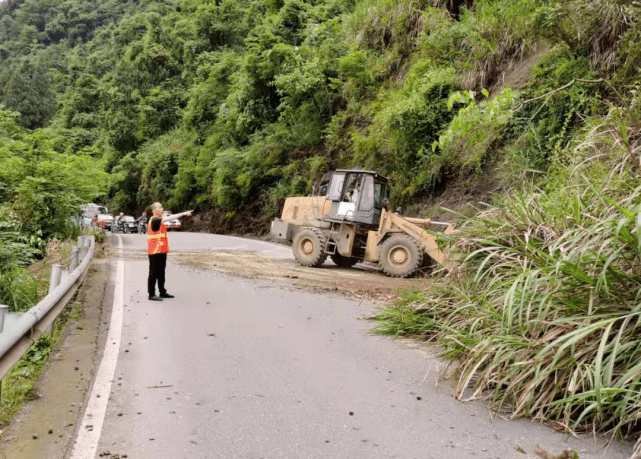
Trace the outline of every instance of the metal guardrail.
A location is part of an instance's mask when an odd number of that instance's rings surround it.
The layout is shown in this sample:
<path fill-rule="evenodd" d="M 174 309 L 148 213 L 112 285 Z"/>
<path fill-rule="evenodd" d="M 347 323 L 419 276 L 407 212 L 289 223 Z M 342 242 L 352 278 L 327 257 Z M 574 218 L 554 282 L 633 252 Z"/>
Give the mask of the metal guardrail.
<path fill-rule="evenodd" d="M 93 256 L 95 244 L 95 236 L 79 236 L 78 241 L 78 247 L 73 249 L 69 270 L 63 269 L 63 265 L 53 265 L 52 269 L 49 294 L 36 305 L 27 312 L 9 313 L 8 306 L 0 305 L 0 382 L 40 336 L 53 328 L 54 321 L 74 295 L 84 279 Z"/>

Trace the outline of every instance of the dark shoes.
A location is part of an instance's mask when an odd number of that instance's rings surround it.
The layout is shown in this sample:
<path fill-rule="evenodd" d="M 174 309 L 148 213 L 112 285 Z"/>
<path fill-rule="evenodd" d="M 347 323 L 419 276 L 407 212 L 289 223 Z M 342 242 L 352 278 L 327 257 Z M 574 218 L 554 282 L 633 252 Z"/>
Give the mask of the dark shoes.
<path fill-rule="evenodd" d="M 154 295 L 149 295 L 148 299 L 154 301 L 163 301 L 163 298 L 167 299 L 172 298 L 176 298 L 172 295 L 167 293 L 162 293 L 158 296 Z"/>

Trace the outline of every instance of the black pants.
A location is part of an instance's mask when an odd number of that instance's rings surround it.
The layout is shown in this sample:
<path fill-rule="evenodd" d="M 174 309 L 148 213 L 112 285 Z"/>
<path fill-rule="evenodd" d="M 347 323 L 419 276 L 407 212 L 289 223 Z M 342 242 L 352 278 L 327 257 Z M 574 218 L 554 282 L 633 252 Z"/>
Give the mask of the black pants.
<path fill-rule="evenodd" d="M 149 259 L 148 295 L 155 296 L 155 285 L 157 279 L 160 294 L 164 294 L 167 293 L 164 285 L 165 283 L 165 273 L 167 254 L 161 253 L 160 254 L 148 255 Z"/>

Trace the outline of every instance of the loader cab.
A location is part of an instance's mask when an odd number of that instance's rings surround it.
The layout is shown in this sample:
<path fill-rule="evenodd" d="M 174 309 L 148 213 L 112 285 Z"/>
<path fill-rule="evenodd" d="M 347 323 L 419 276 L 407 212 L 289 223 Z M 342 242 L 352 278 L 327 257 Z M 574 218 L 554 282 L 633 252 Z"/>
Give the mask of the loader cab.
<path fill-rule="evenodd" d="M 347 221 L 369 225 L 379 225 L 381 211 L 389 199 L 389 179 L 373 171 L 353 170 L 336 170 L 331 177 L 326 198 L 332 202 L 329 219 L 333 221 Z"/>

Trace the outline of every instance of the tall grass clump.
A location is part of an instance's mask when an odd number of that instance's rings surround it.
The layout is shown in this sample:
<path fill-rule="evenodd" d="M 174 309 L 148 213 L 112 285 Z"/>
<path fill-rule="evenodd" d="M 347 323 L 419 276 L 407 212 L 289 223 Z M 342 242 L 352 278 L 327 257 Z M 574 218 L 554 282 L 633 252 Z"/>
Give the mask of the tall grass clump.
<path fill-rule="evenodd" d="M 382 333 L 414 335 L 437 342 L 448 356 L 458 358 L 456 396 L 468 399 L 483 398 L 509 417 L 527 416 L 539 420 L 553 421 L 571 431 L 605 432 L 621 438 L 637 433 L 641 415 L 641 195 L 639 160 L 641 149 L 641 127 L 636 110 L 612 109 L 609 115 L 587 129 L 579 146 L 558 154 L 546 183 L 514 191 L 464 223 L 450 252 L 462 254 L 462 275 L 457 279 L 444 279 L 441 284 L 422 293 L 422 299 L 380 312 L 377 330 Z"/>
<path fill-rule="evenodd" d="M 544 0 L 516 0 L 512 2 L 506 2 L 499 0 L 483 0 L 474 2 L 474 9 L 463 9 L 460 19 L 460 27 L 467 32 L 460 45 L 463 51 L 470 57 L 464 61 L 463 71 L 465 75 L 463 79 L 463 86 L 468 89 L 490 88 L 500 80 L 506 71 L 510 69 L 524 56 L 535 49 L 538 31 L 534 23 L 535 11 L 551 2 Z"/>

